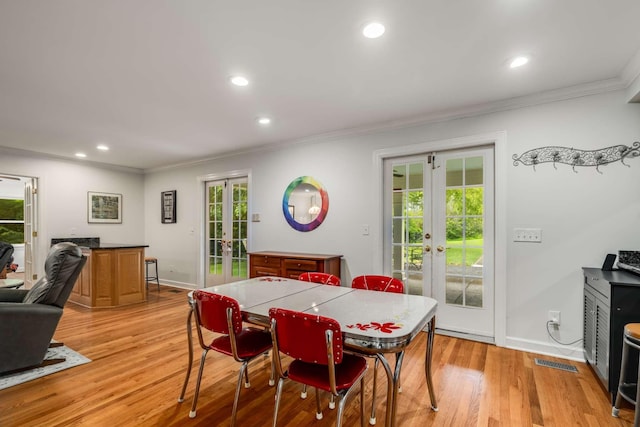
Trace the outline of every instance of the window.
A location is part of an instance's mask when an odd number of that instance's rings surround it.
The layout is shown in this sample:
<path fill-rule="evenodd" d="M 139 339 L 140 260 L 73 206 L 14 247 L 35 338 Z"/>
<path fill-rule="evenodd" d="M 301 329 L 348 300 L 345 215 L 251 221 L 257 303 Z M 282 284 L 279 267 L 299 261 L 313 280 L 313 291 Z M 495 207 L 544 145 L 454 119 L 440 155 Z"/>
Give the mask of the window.
<path fill-rule="evenodd" d="M 0 241 L 12 244 L 23 244 L 25 240 L 24 239 L 24 200 L 18 199 L 0 199 Z"/>

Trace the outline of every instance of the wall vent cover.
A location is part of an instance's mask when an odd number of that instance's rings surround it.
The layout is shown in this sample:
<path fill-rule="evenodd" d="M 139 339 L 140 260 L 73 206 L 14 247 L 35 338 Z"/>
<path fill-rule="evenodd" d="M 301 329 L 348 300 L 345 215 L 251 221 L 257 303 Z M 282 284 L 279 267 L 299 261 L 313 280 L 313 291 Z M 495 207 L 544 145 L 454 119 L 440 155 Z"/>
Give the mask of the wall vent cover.
<path fill-rule="evenodd" d="M 572 365 L 557 362 L 551 361 L 535 358 L 534 360 L 536 365 L 549 367 L 552 368 L 558 369 L 570 372 L 574 372 L 577 373 L 578 371 L 576 367 Z"/>

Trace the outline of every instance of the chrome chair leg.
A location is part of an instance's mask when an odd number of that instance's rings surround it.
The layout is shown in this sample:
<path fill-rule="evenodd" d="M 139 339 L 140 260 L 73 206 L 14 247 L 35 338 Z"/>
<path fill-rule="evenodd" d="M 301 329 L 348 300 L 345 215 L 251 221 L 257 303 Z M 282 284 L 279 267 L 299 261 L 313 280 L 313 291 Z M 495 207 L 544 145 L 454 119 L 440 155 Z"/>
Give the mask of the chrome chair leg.
<path fill-rule="evenodd" d="M 201 382 L 204 366 L 205 361 L 208 350 L 203 350 L 197 379 L 192 408 L 189 414 L 190 419 L 196 417 L 196 407 L 199 394 L 199 390 Z"/>
<path fill-rule="evenodd" d="M 246 388 L 250 388 L 250 382 L 248 368 L 248 361 L 247 361 L 243 363 L 243 367 L 245 380 L 244 387 Z"/>
<path fill-rule="evenodd" d="M 275 384 L 275 366 L 273 358 L 271 356 L 270 369 L 271 367 L 270 376 L 268 383 L 269 386 L 274 386 Z"/>
<path fill-rule="evenodd" d="M 316 419 L 321 420 L 323 417 L 323 415 L 320 402 L 320 391 L 317 387 L 315 390 L 316 400 Z"/>
<path fill-rule="evenodd" d="M 436 320 L 435 315 L 428 324 L 428 330 L 426 350 L 425 359 L 425 374 L 431 402 L 431 407 L 433 411 L 437 412 L 438 410 L 437 401 L 435 393 L 434 388 L 431 370 L 432 366 L 433 344 L 435 333 L 435 324 Z"/>
<path fill-rule="evenodd" d="M 364 412 L 364 377 L 363 377 L 360 382 L 360 403 L 361 427 L 365 427 L 365 423 L 364 418 L 365 417 Z"/>
<path fill-rule="evenodd" d="M 180 403 L 184 402 L 184 398 L 189 380 L 193 362 L 193 347 L 192 338 L 191 321 L 193 314 L 193 310 L 189 309 L 187 320 L 187 334 L 189 350 L 188 353 L 188 362 L 185 379 L 183 385 L 178 401 Z"/>
<path fill-rule="evenodd" d="M 242 365 L 238 377 L 233 405 L 231 423 L 231 427 L 234 427 L 236 423 L 237 410 L 240 392 L 243 376 L 246 379 L 245 384 L 245 388 L 249 388 L 248 371 L 248 361 L 242 362 Z"/>
<path fill-rule="evenodd" d="M 277 419 L 281 397 L 282 390 L 284 381 L 284 378 L 280 378 L 277 385 L 276 390 L 275 400 L 274 413 L 272 427 L 276 427 L 277 423 Z"/>
<path fill-rule="evenodd" d="M 371 412 L 369 422 L 370 425 L 375 425 L 377 420 L 376 419 L 375 409 L 376 401 L 377 379 L 377 372 L 379 360 L 375 357 L 373 376 L 372 393 L 372 397 Z"/>

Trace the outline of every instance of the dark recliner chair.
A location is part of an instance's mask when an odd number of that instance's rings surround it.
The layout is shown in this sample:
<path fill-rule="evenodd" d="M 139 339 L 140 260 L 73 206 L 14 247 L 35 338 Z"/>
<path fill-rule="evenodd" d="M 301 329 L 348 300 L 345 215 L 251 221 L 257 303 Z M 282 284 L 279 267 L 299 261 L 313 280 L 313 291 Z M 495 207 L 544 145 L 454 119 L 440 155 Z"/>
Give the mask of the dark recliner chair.
<path fill-rule="evenodd" d="M 0 289 L 0 374 L 24 369 L 42 364 L 52 338 L 63 312 L 63 308 L 86 261 L 79 247 L 73 243 L 65 242 L 52 246 L 45 262 L 45 275 L 30 290 L 14 289 Z"/>

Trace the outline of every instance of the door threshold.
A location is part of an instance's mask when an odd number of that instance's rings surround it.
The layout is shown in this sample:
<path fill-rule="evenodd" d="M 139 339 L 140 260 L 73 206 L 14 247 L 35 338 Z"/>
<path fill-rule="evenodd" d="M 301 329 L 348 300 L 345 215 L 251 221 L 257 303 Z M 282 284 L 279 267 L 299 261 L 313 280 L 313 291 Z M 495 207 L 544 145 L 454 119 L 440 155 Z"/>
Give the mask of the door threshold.
<path fill-rule="evenodd" d="M 491 344 L 495 345 L 495 338 L 493 337 L 461 332 L 451 330 L 441 329 L 436 327 L 436 333 L 442 335 L 448 336 L 480 342 Z"/>

